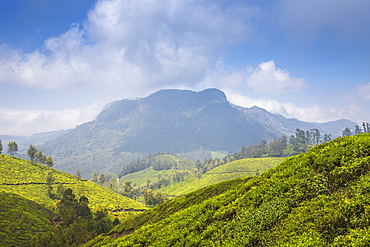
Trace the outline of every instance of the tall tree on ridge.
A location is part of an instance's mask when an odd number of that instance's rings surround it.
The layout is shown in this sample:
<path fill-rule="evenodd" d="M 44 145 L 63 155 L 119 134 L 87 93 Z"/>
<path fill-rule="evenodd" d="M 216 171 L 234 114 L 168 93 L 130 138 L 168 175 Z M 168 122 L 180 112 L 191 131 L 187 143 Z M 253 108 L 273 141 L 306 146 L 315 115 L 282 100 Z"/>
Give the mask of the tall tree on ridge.
<path fill-rule="evenodd" d="M 54 164 L 52 157 L 50 156 L 51 155 L 47 156 L 45 160 L 45 164 L 50 167 L 52 167 Z"/>
<path fill-rule="evenodd" d="M 35 155 L 35 161 L 39 163 L 45 164 L 46 160 L 46 158 L 43 154 L 41 150 L 40 150 L 36 152 Z"/>
<path fill-rule="evenodd" d="M 349 129 L 348 127 L 344 129 L 342 133 L 343 138 L 344 137 L 352 135 L 350 128 Z"/>
<path fill-rule="evenodd" d="M 15 143 L 17 142 L 11 141 L 8 144 L 8 151 L 7 151 L 11 156 L 15 156 L 13 155 L 17 154 L 18 150 L 18 145 Z"/>
<path fill-rule="evenodd" d="M 0 155 L 2 153 L 3 147 L 1 140 L 0 141 Z"/>
<path fill-rule="evenodd" d="M 30 159 L 30 161 L 34 161 L 35 157 L 36 154 L 38 150 L 37 149 L 34 145 L 31 144 L 29 147 L 28 151 L 27 152 L 28 155 Z"/>
<path fill-rule="evenodd" d="M 363 132 L 362 131 L 360 127 L 358 126 L 360 125 L 356 125 L 355 128 L 355 134 L 359 134 Z"/>

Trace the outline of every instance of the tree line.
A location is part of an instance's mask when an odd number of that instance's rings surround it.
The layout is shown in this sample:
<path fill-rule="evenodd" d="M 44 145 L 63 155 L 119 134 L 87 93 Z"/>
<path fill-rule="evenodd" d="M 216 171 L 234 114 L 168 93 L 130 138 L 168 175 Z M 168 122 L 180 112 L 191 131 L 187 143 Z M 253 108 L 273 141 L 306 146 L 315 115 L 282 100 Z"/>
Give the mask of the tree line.
<path fill-rule="evenodd" d="M 18 151 L 18 146 L 16 142 L 12 141 L 10 141 L 9 143 L 8 141 L 8 146 L 7 153 L 12 156 L 16 155 Z M 1 155 L 3 151 L 3 147 L 1 139 L 0 141 L 0 153 Z"/>
<path fill-rule="evenodd" d="M 370 133 L 370 123 L 367 123 L 363 122 L 362 127 L 358 125 L 355 126 L 354 134 L 357 135 L 357 134 L 366 133 Z M 342 132 L 342 136 L 344 137 L 353 135 L 353 134 L 350 128 L 346 127 Z"/>
<path fill-rule="evenodd" d="M 47 165 L 47 166 L 52 167 L 54 166 L 54 162 L 52 158 L 52 156 L 45 156 L 42 152 L 41 150 L 37 150 L 35 146 L 31 144 L 28 149 L 27 154 L 31 162 L 35 162 Z M 8 141 L 8 146 L 7 153 L 12 156 L 18 154 L 18 144 L 14 141 L 10 141 L 9 143 Z M 3 151 L 3 147 L 1 139 L 0 141 L 0 153 L 1 155 Z"/>

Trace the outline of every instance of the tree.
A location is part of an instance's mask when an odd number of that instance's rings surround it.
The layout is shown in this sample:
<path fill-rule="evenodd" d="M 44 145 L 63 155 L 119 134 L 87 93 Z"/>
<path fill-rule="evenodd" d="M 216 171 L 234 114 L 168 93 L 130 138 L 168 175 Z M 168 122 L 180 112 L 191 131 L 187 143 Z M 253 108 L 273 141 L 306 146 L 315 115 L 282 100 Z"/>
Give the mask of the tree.
<path fill-rule="evenodd" d="M 7 151 L 11 156 L 15 156 L 13 155 L 17 154 L 18 150 L 18 145 L 15 143 L 17 142 L 11 141 L 8 144 L 8 151 Z"/>
<path fill-rule="evenodd" d="M 359 125 L 356 125 L 355 128 L 355 134 L 361 134 L 362 132 L 361 127 L 360 129 Z"/>
<path fill-rule="evenodd" d="M 105 175 L 102 173 L 99 177 L 99 183 L 102 184 L 105 182 Z"/>
<path fill-rule="evenodd" d="M 46 160 L 46 158 L 43 154 L 41 150 L 40 150 L 36 152 L 35 157 L 35 161 L 39 163 L 45 164 Z"/>
<path fill-rule="evenodd" d="M 342 132 L 342 136 L 344 137 L 353 135 L 352 134 L 350 128 L 346 127 L 348 128 L 345 128 Z"/>
<path fill-rule="evenodd" d="M 311 130 L 313 143 L 315 144 L 319 144 L 320 143 L 321 135 L 319 130 L 315 128 L 314 128 L 312 129 Z"/>
<path fill-rule="evenodd" d="M 306 139 L 307 140 L 305 131 L 298 128 L 297 127 L 296 132 L 295 136 L 296 134 L 295 140 L 296 138 L 296 142 L 302 143 L 306 143 Z"/>
<path fill-rule="evenodd" d="M 46 179 L 46 183 L 48 191 L 48 196 L 53 199 L 54 198 L 54 194 L 52 192 L 52 185 L 55 181 L 52 171 L 51 170 L 47 172 Z"/>
<path fill-rule="evenodd" d="M 54 164 L 52 157 L 50 156 L 51 155 L 47 156 L 45 160 L 45 164 L 50 167 L 52 167 Z"/>
<path fill-rule="evenodd" d="M 331 140 L 331 136 L 332 138 L 331 134 L 324 134 L 324 141 L 325 143 Z"/>
<path fill-rule="evenodd" d="M 0 141 L 0 155 L 2 153 L 3 147 L 1 140 Z"/>
<path fill-rule="evenodd" d="M 76 176 L 80 178 L 81 178 L 81 174 L 79 169 L 76 173 Z"/>
<path fill-rule="evenodd" d="M 31 144 L 29 147 L 28 151 L 27 152 L 28 155 L 30 159 L 30 161 L 34 161 L 36 153 L 37 153 L 37 148 L 33 145 Z"/>
<path fill-rule="evenodd" d="M 98 175 L 96 171 L 94 171 L 92 175 L 92 181 L 96 183 L 97 181 L 98 183 Z"/>

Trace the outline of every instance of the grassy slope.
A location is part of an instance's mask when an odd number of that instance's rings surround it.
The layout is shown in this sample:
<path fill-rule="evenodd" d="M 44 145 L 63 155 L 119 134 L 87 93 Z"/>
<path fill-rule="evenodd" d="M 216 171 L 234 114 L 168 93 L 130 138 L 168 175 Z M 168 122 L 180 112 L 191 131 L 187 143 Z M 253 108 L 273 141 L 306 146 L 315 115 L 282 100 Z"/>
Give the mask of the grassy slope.
<path fill-rule="evenodd" d="M 0 243 L 2 247 L 13 246 L 25 246 L 36 232 L 48 231 L 54 228 L 50 219 L 53 215 L 40 205 L 32 201 L 15 194 L 10 193 L 0 192 Z"/>
<path fill-rule="evenodd" d="M 56 170 L 40 164 L 9 156 L 0 154 L 0 191 L 9 192 L 20 195 L 47 207 L 52 207 L 56 203 L 47 195 L 46 175 L 48 171 L 52 171 L 55 179 L 55 184 L 52 185 L 54 194 L 56 192 L 59 182 L 66 188 L 71 188 L 77 197 L 84 195 L 89 198 L 91 208 L 102 207 L 108 209 L 141 209 L 146 208 L 141 204 L 136 202 L 126 197 L 120 195 L 108 189 L 98 185 L 90 181 L 81 180 L 77 177 L 67 173 Z"/>
<path fill-rule="evenodd" d="M 148 179 L 153 182 L 158 181 L 159 176 L 166 176 L 175 174 L 177 172 L 181 172 L 185 170 L 191 171 L 195 166 L 195 162 L 173 155 L 169 155 L 165 154 L 166 155 L 159 155 L 154 158 L 155 160 L 163 163 L 165 162 L 169 164 L 176 163 L 177 161 L 177 169 L 164 170 L 158 171 L 152 169 L 151 167 L 144 170 L 125 175 L 120 178 L 120 181 L 123 182 L 127 180 L 131 181 L 133 186 L 142 186 L 147 184 Z"/>
<path fill-rule="evenodd" d="M 149 224 L 155 223 L 168 217 L 183 209 L 190 208 L 194 206 L 202 203 L 205 199 L 213 197 L 221 194 L 235 187 L 248 181 L 251 178 L 239 178 L 231 180 L 208 186 L 205 188 L 194 191 L 186 195 L 179 197 L 173 199 L 156 207 L 128 219 L 114 228 L 106 235 L 102 235 L 91 241 L 83 246 L 91 246 L 96 245 L 100 246 L 108 243 L 112 241 L 111 237 L 128 233 L 130 233 L 134 230 L 144 225 Z"/>
<path fill-rule="evenodd" d="M 179 183 L 171 185 L 160 190 L 169 195 L 183 195 L 190 192 L 204 187 L 209 185 L 218 183 L 224 181 L 241 177 L 254 176 L 258 172 L 263 172 L 277 165 L 285 159 L 278 157 L 274 158 L 270 157 L 268 158 L 251 158 L 234 161 L 217 167 L 203 174 L 201 178 L 194 177 L 189 177 L 183 181 Z"/>
<path fill-rule="evenodd" d="M 234 185 L 218 194 L 208 194 L 207 191 L 218 186 L 217 184 L 191 194 L 197 194 L 196 203 L 191 204 L 191 197 L 183 196 L 152 209 L 137 217 L 135 221 L 123 222 L 115 228 L 117 239 L 100 236 L 105 241 L 95 245 L 110 246 L 370 246 L 370 221 L 368 216 L 370 211 L 370 134 L 364 134 L 345 138 L 339 138 L 331 142 L 314 147 L 307 153 L 287 159 L 275 168 L 271 169 L 260 176 L 250 178 Z M 145 220 L 145 215 L 164 215 L 168 217 L 149 217 Z M 177 205 L 176 209 L 169 214 L 168 210 Z"/>

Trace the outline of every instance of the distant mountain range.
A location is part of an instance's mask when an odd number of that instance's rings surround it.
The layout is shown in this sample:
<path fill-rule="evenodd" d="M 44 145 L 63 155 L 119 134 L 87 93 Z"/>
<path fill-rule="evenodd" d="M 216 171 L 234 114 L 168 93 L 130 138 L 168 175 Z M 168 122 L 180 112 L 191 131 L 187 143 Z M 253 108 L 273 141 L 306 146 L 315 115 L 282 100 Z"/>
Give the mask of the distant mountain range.
<path fill-rule="evenodd" d="M 281 115 L 273 114 L 259 107 L 244 108 L 230 104 L 223 92 L 217 89 L 209 89 L 199 92 L 173 89 L 169 90 L 161 90 L 152 94 L 147 97 L 134 100 L 125 99 L 109 103 L 95 120 L 81 125 L 59 137 L 43 145 L 38 148 L 53 156 L 58 169 L 74 174 L 79 170 L 83 176 L 89 178 L 94 170 L 101 172 L 118 172 L 124 164 L 146 153 L 162 152 L 179 153 L 185 153 L 200 149 L 207 150 L 225 150 L 231 153 L 239 151 L 242 144 L 246 146 L 260 143 L 262 139 L 272 140 L 284 134 L 289 135 L 295 132 L 297 127 L 305 130 L 316 128 L 323 133 L 330 133 L 334 136 L 338 136 L 345 127 L 354 127 L 355 123 L 348 120 L 340 120 L 327 123 L 309 123 L 293 119 L 287 119 Z"/>

